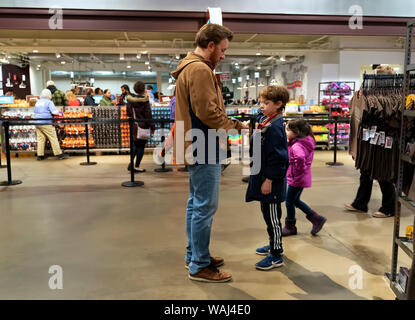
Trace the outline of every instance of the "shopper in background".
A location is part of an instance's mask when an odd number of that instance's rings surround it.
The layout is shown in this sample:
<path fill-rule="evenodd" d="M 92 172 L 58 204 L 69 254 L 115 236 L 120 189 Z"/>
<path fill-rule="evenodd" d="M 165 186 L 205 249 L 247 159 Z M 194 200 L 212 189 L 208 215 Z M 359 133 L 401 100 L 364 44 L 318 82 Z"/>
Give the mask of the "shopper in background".
<path fill-rule="evenodd" d="M 345 204 L 344 206 L 346 210 L 354 212 L 368 212 L 368 206 L 371 196 L 373 184 L 373 180 L 370 178 L 370 174 L 360 169 L 361 174 L 360 177 L 360 184 L 354 201 L 350 204 Z M 382 180 L 378 180 L 379 185 L 382 193 L 382 207 L 371 215 L 375 218 L 382 218 L 393 217 L 395 214 L 396 200 L 395 187 L 391 181 Z M 376 74 L 395 74 L 395 72 L 389 65 L 380 65 L 375 70 Z M 356 124 L 352 120 L 351 127 L 351 132 L 354 131 L 353 127 L 358 127 L 361 117 Z M 352 103 L 351 115 L 353 120 L 355 117 L 355 111 Z M 352 137 L 349 142 L 350 146 L 352 146 L 354 139 Z"/>
<path fill-rule="evenodd" d="M 100 102 L 99 105 L 102 106 L 112 106 L 114 105 L 112 100 L 111 99 L 111 91 L 109 89 L 105 89 L 103 93 L 103 97 Z"/>
<path fill-rule="evenodd" d="M 312 184 L 311 171 L 311 167 L 314 154 L 315 142 L 311 127 L 305 119 L 296 119 L 288 122 L 286 128 L 288 141 L 289 165 L 287 175 L 288 191 L 287 189 L 286 203 L 287 215 L 285 221 L 285 226 L 282 230 L 282 236 L 289 236 L 297 234 L 295 210 L 296 207 L 303 211 L 306 215 L 307 220 L 311 222 L 313 226 L 311 232 L 312 235 L 316 235 L 321 230 L 327 219 L 313 211 L 306 203 L 302 202 L 300 198 L 304 188 L 310 188 Z"/>
<path fill-rule="evenodd" d="M 66 155 L 62 153 L 58 140 L 55 127 L 52 124 L 52 120 L 40 120 L 36 122 L 37 146 L 37 160 L 45 160 L 44 152 L 45 144 L 47 138 L 49 140 L 54 154 L 60 160 L 68 158 Z M 36 103 L 34 110 L 34 119 L 52 119 L 53 115 L 57 115 L 59 113 L 54 104 L 52 100 L 52 95 L 51 90 L 45 89 L 41 91 L 40 99 Z"/>
<path fill-rule="evenodd" d="M 121 91 L 122 93 L 120 97 L 119 97 L 117 102 L 117 106 L 123 106 L 127 104 L 127 96 L 130 95 L 131 95 L 131 93 L 130 89 L 128 85 L 125 84 L 121 86 Z"/>
<path fill-rule="evenodd" d="M 52 95 L 52 100 L 55 106 L 67 106 L 68 104 L 68 102 L 65 93 L 57 89 L 53 81 L 52 82 L 51 80 L 47 82 L 47 89 L 51 91 Z"/>
<path fill-rule="evenodd" d="M 68 106 L 81 106 L 81 102 L 77 99 L 74 93 L 70 90 L 66 91 L 66 97 L 68 101 Z"/>
<path fill-rule="evenodd" d="M 127 115 L 135 120 L 152 119 L 152 114 L 148 95 L 145 95 L 145 86 L 143 82 L 137 81 L 134 85 L 134 91 L 138 94 L 136 95 L 132 94 L 127 96 Z M 134 146 L 135 164 L 134 172 L 136 173 L 145 172 L 145 169 L 141 169 L 140 166 L 144 153 L 145 146 L 147 142 L 148 138 L 142 137 L 140 134 L 140 129 L 149 129 L 153 132 L 155 131 L 155 127 L 154 123 L 150 122 L 134 122 L 133 131 Z M 133 170 L 130 163 L 128 167 L 129 171 Z"/>
<path fill-rule="evenodd" d="M 252 157 L 253 143 L 256 134 L 261 134 L 261 168 L 258 174 L 250 176 L 249 182 L 246 194 L 246 201 L 260 201 L 260 207 L 266 224 L 269 237 L 269 245 L 256 249 L 256 253 L 262 255 L 267 255 L 264 259 L 255 264 L 255 267 L 260 270 L 269 270 L 283 265 L 282 253 L 283 253 L 281 226 L 281 203 L 285 201 L 286 195 L 286 175 L 289 163 L 287 139 L 283 118 L 283 111 L 287 102 L 289 101 L 289 92 L 284 86 L 268 86 L 260 92 L 261 106 L 261 111 L 257 116 L 258 127 L 251 140 L 250 152 Z"/>
<path fill-rule="evenodd" d="M 186 221 L 186 230 L 188 242 L 185 267 L 189 269 L 189 279 L 204 282 L 223 282 L 230 281 L 232 277 L 230 273 L 221 271 L 216 268 L 224 264 L 224 259 L 211 257 L 209 250 L 210 238 L 213 217 L 218 207 L 219 190 L 221 173 L 220 159 L 217 154 L 209 154 L 207 147 L 209 143 L 207 133 L 208 129 L 235 129 L 239 130 L 246 128 L 241 122 L 227 118 L 220 87 L 213 71 L 219 62 L 225 58 L 225 53 L 234 34 L 228 28 L 215 24 L 206 24 L 197 33 L 195 41 L 197 48 L 180 61 L 177 70 L 171 74 L 176 80 L 176 97 L 174 146 L 173 159 L 177 164 L 188 163 L 190 192 L 187 204 Z M 177 136 L 179 125 L 183 127 L 185 134 L 194 129 L 203 132 L 205 139 L 204 161 L 197 156 L 198 150 L 192 150 L 191 146 L 192 142 Z M 216 144 L 215 152 L 220 147 Z"/>
<path fill-rule="evenodd" d="M 86 92 L 86 97 L 84 101 L 84 106 L 96 106 L 97 104 L 95 102 L 94 97 L 93 99 L 94 94 L 95 94 L 93 89 L 92 88 L 88 88 Z"/>
<path fill-rule="evenodd" d="M 98 88 L 95 89 L 95 95 L 100 96 L 104 95 L 103 94 L 103 90 L 102 89 L 98 87 Z"/>
<path fill-rule="evenodd" d="M 150 85 L 148 85 L 147 88 L 147 93 L 149 97 L 149 102 L 151 107 L 152 106 L 154 102 L 155 97 L 154 96 L 153 91 L 153 87 Z"/>

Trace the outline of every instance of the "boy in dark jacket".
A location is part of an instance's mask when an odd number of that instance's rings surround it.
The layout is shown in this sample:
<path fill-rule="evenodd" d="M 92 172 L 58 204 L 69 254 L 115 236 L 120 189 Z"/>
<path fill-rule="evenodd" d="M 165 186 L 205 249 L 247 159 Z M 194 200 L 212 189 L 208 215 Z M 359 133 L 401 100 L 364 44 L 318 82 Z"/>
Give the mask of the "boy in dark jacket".
<path fill-rule="evenodd" d="M 280 203 L 285 201 L 286 193 L 286 174 L 289 163 L 287 138 L 282 113 L 285 106 L 289 99 L 289 92 L 284 86 L 269 86 L 260 92 L 260 100 L 261 108 L 257 119 L 259 123 L 254 135 L 261 134 L 261 166 L 259 174 L 251 175 L 246 195 L 246 201 L 260 201 L 260 205 L 263 216 L 267 226 L 267 230 L 269 237 L 269 245 L 257 249 L 256 253 L 260 255 L 266 255 L 266 257 L 255 265 L 256 268 L 262 270 L 269 270 L 283 265 L 282 252 L 283 254 L 281 225 L 280 221 L 282 212 Z M 252 144 L 255 139 L 250 139 Z M 251 144 L 251 151 L 254 149 Z"/>

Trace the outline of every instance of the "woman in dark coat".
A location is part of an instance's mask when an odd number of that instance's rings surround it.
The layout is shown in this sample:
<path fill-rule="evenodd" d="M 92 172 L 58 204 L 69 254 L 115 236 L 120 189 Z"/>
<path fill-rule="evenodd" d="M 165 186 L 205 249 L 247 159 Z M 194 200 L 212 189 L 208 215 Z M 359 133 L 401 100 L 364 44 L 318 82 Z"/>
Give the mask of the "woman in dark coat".
<path fill-rule="evenodd" d="M 136 120 L 145 119 L 152 119 L 152 114 L 148 95 L 145 94 L 145 86 L 143 82 L 137 81 L 134 85 L 134 91 L 138 94 L 136 95 L 132 94 L 127 96 L 127 115 L 132 118 Z M 148 139 L 139 139 L 137 136 L 138 130 L 138 126 L 143 129 L 149 129 L 153 132 L 155 131 L 155 127 L 154 123 L 150 122 L 134 122 L 133 128 L 133 132 L 134 146 L 133 151 L 136 158 L 135 163 L 135 169 L 131 168 L 131 163 L 128 167 L 128 170 L 134 170 L 135 173 L 140 172 L 145 172 L 145 169 L 139 169 L 144 153 L 144 149 Z"/>

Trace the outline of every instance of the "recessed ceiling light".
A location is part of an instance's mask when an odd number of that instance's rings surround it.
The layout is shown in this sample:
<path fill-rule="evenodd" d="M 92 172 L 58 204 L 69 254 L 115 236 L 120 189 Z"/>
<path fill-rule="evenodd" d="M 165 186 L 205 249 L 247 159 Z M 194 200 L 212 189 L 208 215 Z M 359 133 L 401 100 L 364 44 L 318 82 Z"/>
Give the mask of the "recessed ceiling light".
<path fill-rule="evenodd" d="M 124 60 L 124 54 L 122 53 L 120 53 L 120 58 L 118 59 L 123 60 Z"/>
<path fill-rule="evenodd" d="M 235 66 L 238 66 L 239 65 L 236 61 L 235 64 Z"/>
<path fill-rule="evenodd" d="M 33 53 L 38 53 L 39 52 L 36 48 L 35 50 L 34 48 Z"/>
<path fill-rule="evenodd" d="M 127 74 L 125 73 L 127 72 L 122 72 L 123 75 Z"/>
<path fill-rule="evenodd" d="M 150 66 L 148 66 L 148 69 L 151 70 L 153 68 Z"/>
<path fill-rule="evenodd" d="M 286 61 L 285 57 L 283 56 L 281 56 L 280 59 L 280 61 Z"/>
<path fill-rule="evenodd" d="M 61 64 L 66 64 L 66 61 L 61 61 Z"/>
<path fill-rule="evenodd" d="M 127 65 L 127 68 L 131 68 L 131 65 Z"/>
<path fill-rule="evenodd" d="M 145 61 L 145 64 L 148 65 L 151 63 L 149 61 Z"/>
<path fill-rule="evenodd" d="M 40 63 L 38 66 L 37 64 L 37 68 L 40 68 L 41 67 Z"/>
<path fill-rule="evenodd" d="M 178 53 L 176 56 L 176 59 L 180 59 L 180 55 Z"/>
<path fill-rule="evenodd" d="M 137 59 L 141 59 L 141 54 L 137 54 Z"/>
<path fill-rule="evenodd" d="M 141 51 L 142 54 L 147 54 L 149 52 L 145 51 Z"/>
<path fill-rule="evenodd" d="M 262 54 L 259 52 L 257 52 L 256 55 L 259 56 Z"/>
<path fill-rule="evenodd" d="M 59 58 L 61 57 L 60 53 L 56 53 L 56 58 L 60 59 Z"/>

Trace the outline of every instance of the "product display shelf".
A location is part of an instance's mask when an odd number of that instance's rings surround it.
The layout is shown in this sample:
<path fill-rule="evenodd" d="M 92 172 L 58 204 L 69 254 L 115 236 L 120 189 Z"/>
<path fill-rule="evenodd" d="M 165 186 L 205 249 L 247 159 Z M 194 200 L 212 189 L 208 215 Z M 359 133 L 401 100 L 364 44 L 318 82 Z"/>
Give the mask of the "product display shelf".
<path fill-rule="evenodd" d="M 395 294 L 397 299 L 402 300 L 406 300 L 406 294 L 399 285 L 397 278 L 398 260 L 399 248 L 408 255 L 413 258 L 413 249 L 408 246 L 408 242 L 403 240 L 407 238 L 400 236 L 400 224 L 402 209 L 402 205 L 406 207 L 411 213 L 415 215 L 415 202 L 403 195 L 404 162 L 413 164 L 409 156 L 403 153 L 406 148 L 406 139 L 408 135 L 408 118 L 415 117 L 415 113 L 414 110 L 402 110 L 401 117 L 401 126 L 399 143 L 400 152 L 397 181 L 397 192 L 396 209 L 394 217 L 393 244 L 392 253 L 391 270 L 388 276 L 391 288 Z M 410 94 L 411 70 L 409 67 L 411 62 L 412 39 L 415 20 L 412 22 L 407 24 L 407 31 L 405 51 L 404 72 L 404 81 L 403 96 L 406 97 Z"/>

